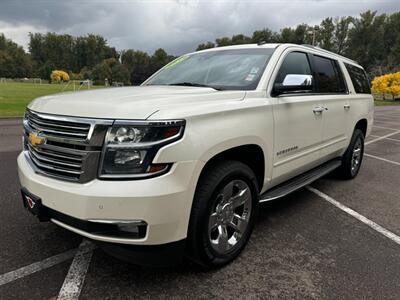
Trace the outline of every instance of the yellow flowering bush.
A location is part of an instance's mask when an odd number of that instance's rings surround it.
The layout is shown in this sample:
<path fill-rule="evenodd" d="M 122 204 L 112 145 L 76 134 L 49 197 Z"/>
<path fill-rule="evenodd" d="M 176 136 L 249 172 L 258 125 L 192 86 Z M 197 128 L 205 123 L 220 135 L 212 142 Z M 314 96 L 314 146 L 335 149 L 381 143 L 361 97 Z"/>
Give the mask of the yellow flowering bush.
<path fill-rule="evenodd" d="M 395 99 L 395 96 L 400 95 L 400 72 L 395 72 L 397 73 L 391 73 L 376 77 L 374 79 L 372 82 L 372 90 L 374 93 L 391 94 Z"/>
<path fill-rule="evenodd" d="M 53 70 L 50 76 L 52 82 L 57 82 L 57 83 L 61 82 L 65 82 L 70 80 L 68 73 L 64 72 L 66 71 L 58 70 Z"/>

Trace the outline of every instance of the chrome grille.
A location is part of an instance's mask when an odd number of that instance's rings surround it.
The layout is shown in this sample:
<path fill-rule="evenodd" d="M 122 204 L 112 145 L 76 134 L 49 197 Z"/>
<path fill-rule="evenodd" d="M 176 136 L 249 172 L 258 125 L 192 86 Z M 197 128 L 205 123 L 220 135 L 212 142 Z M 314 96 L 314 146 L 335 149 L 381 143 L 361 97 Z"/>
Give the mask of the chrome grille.
<path fill-rule="evenodd" d="M 47 171 L 51 173 L 58 174 L 64 177 L 75 178 L 77 181 L 83 172 L 82 167 L 82 163 L 84 155 L 83 154 L 80 158 L 75 155 L 67 155 L 64 153 L 46 149 L 47 148 L 42 148 L 34 147 L 28 144 L 28 146 L 30 157 L 36 166 Z"/>
<path fill-rule="evenodd" d="M 63 138 L 68 138 L 83 141 L 87 139 L 91 128 L 91 124 L 68 121 L 66 118 L 48 116 L 44 117 L 43 115 L 38 114 L 28 111 L 26 117 L 28 123 L 30 127 L 36 131 L 40 132 L 47 135 L 52 136 Z"/>
<path fill-rule="evenodd" d="M 97 171 L 102 147 L 107 130 L 113 121 L 111 120 L 79 118 L 49 115 L 33 112 L 28 110 L 24 119 L 24 148 L 25 156 L 35 171 L 37 173 L 62 180 L 80 182 L 87 182 L 97 177 Z M 46 141 L 42 143 L 34 145 L 30 142 L 29 136 L 32 132 Z"/>

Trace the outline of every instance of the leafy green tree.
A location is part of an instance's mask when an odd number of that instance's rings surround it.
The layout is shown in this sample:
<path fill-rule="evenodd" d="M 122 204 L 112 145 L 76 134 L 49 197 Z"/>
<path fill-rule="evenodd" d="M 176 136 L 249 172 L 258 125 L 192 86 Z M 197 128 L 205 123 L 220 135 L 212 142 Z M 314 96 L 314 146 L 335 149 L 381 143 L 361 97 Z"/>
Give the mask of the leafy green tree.
<path fill-rule="evenodd" d="M 52 69 L 63 69 L 77 73 L 84 67 L 92 68 L 99 63 L 108 58 L 114 58 L 118 59 L 118 54 L 114 47 L 108 47 L 106 39 L 98 35 L 89 34 L 89 35 L 76 38 L 66 34 L 46 33 L 48 34 L 34 33 L 30 33 L 29 50 L 34 61 L 38 64 L 40 77 L 44 78 L 48 78 L 49 74 L 47 66 L 52 66 Z"/>
<path fill-rule="evenodd" d="M 129 71 L 126 66 L 118 63 L 119 64 L 114 64 L 111 68 L 111 76 L 112 82 L 123 82 L 125 85 L 130 84 L 130 75 Z M 114 60 L 114 58 L 111 58 L 107 60 Z"/>
<path fill-rule="evenodd" d="M 87 67 L 83 67 L 79 73 L 78 78 L 82 80 L 91 79 L 93 79 L 92 71 L 91 69 Z"/>
<path fill-rule="evenodd" d="M 196 48 L 196 52 L 197 51 L 213 48 L 215 47 L 215 43 L 209 41 L 209 42 L 198 45 L 198 47 Z"/>
<path fill-rule="evenodd" d="M 334 24 L 332 18 L 325 18 L 321 23 L 319 27 L 318 28 L 318 38 L 317 38 L 320 47 L 325 49 L 331 51 L 333 50 L 334 38 L 335 25 Z"/>
<path fill-rule="evenodd" d="M 305 24 L 299 24 L 301 25 L 297 25 L 294 31 L 293 37 L 293 41 L 291 42 L 298 44 L 305 44 L 310 43 L 309 40 L 308 36 L 309 26 Z"/>
<path fill-rule="evenodd" d="M 294 31 L 293 29 L 289 27 L 284 27 L 286 28 L 281 29 L 279 42 L 284 43 L 293 43 L 294 39 Z"/>
<path fill-rule="evenodd" d="M 252 42 L 252 39 L 249 37 L 242 34 L 236 34 L 238 35 L 233 35 L 231 39 L 231 44 L 233 45 L 248 44 Z"/>
<path fill-rule="evenodd" d="M 30 77 L 33 72 L 33 62 L 30 56 L 25 53 L 24 49 L 5 37 L 4 34 L 0 34 L 0 77 L 15 78 L 19 78 Z"/>
<path fill-rule="evenodd" d="M 349 31 L 349 46 L 345 53 L 345 54 L 359 62 L 367 71 L 371 71 L 374 66 L 384 59 L 384 54 L 384 33 L 384 23 L 387 15 L 376 16 L 376 12 L 367 11 L 367 12 L 360 14 L 360 18 L 354 18 L 352 23 L 353 27 Z"/>
<path fill-rule="evenodd" d="M 253 32 L 252 37 L 251 39 L 252 43 L 258 43 L 263 42 L 270 43 L 277 42 L 278 40 L 276 33 L 272 32 L 269 28 L 265 28 L 261 30 L 257 30 Z"/>
<path fill-rule="evenodd" d="M 386 61 L 383 64 L 387 66 L 385 73 L 386 72 L 394 72 L 399 69 L 400 63 L 400 11 L 387 17 L 386 21 L 384 25 L 384 35 L 383 39 L 384 45 L 384 57 L 386 57 Z"/>
<path fill-rule="evenodd" d="M 50 33 L 45 34 L 39 33 L 29 33 L 29 53 L 0 33 L 0 77 L 26 77 L 35 76 L 47 79 L 52 70 L 59 69 L 65 70 L 76 78 L 102 79 L 128 81 L 132 84 L 139 84 L 156 71 L 175 58 L 159 48 L 151 55 L 141 51 L 130 50 L 122 51 L 120 56 L 115 48 L 109 46 L 106 39 L 101 36 L 93 34 L 77 37 L 66 34 Z M 314 38 L 317 45 L 323 48 L 349 57 L 357 61 L 364 66 L 371 76 L 398 71 L 400 64 L 400 12 L 379 15 L 375 12 L 367 11 L 356 17 L 346 16 L 338 18 L 325 18 L 319 25 L 311 26 L 304 24 L 300 24 L 295 27 L 286 27 L 277 32 L 264 28 L 253 32 L 251 37 L 243 34 L 237 34 L 230 37 L 221 37 L 212 42 L 208 42 L 198 45 L 197 50 L 248 43 L 273 42 L 304 44 L 311 44 Z M 122 75 L 116 79 L 120 71 Z"/>
<path fill-rule="evenodd" d="M 149 70 L 150 60 L 150 56 L 146 52 L 129 49 L 130 50 L 123 51 L 121 56 L 121 60 L 122 64 L 126 66 L 130 74 L 130 81 L 132 85 L 138 85 L 140 84 L 151 75 Z"/>
<path fill-rule="evenodd" d="M 149 69 L 150 75 L 152 74 L 167 64 L 175 58 L 174 56 L 171 56 L 166 53 L 164 49 L 160 48 L 158 49 L 157 49 L 151 57 L 150 60 Z"/>
<path fill-rule="evenodd" d="M 353 21 L 353 17 L 340 17 L 342 18 L 337 18 L 334 20 L 334 24 L 335 30 L 334 28 L 333 45 L 333 51 L 339 54 L 341 54 L 347 51 L 348 45 L 348 37 L 350 25 L 351 25 Z"/>
<path fill-rule="evenodd" d="M 227 46 L 232 45 L 232 42 L 230 38 L 228 37 L 221 37 L 223 38 L 218 38 L 216 39 L 216 43 L 217 47 Z"/>
<path fill-rule="evenodd" d="M 118 59 L 118 54 L 115 48 L 107 46 L 107 42 L 102 36 L 90 34 L 86 36 L 78 37 L 76 41 L 75 50 L 77 62 L 77 67 L 79 70 L 84 67 L 93 68 L 97 64 L 108 58 L 114 58 Z"/>
<path fill-rule="evenodd" d="M 29 50 L 31 54 L 33 59 L 41 66 L 45 64 L 54 65 L 56 69 L 76 70 L 75 66 L 73 49 L 74 39 L 72 36 L 66 34 L 64 35 L 59 35 L 55 33 L 50 33 L 45 34 L 37 33 L 34 34 L 30 33 L 30 39 Z M 50 72 L 45 74 L 39 74 L 44 78 L 49 78 Z"/>
<path fill-rule="evenodd" d="M 126 66 L 122 65 L 117 59 L 113 58 L 109 58 L 104 60 L 100 63 L 95 66 L 92 71 L 92 77 L 96 83 L 100 84 L 104 84 L 106 79 L 111 84 L 118 82 L 122 82 L 125 84 L 129 84 L 130 80 L 130 75 L 128 70 Z"/>

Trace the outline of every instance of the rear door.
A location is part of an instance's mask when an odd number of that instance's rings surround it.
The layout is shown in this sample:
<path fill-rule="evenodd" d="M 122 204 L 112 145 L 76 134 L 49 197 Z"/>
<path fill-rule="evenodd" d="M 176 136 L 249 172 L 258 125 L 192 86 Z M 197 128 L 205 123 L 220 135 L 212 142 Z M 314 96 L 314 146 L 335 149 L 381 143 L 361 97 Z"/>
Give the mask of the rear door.
<path fill-rule="evenodd" d="M 349 96 L 347 87 L 345 83 L 343 73 L 337 60 L 314 54 L 312 56 L 312 64 L 316 80 L 316 91 L 320 96 L 321 105 L 324 109 L 322 113 L 323 115 L 321 157 L 326 160 L 334 157 L 340 155 L 342 151 L 348 145 L 348 132 L 347 127 L 349 112 Z"/>
<path fill-rule="evenodd" d="M 373 115 L 374 105 L 373 98 L 371 94 L 370 81 L 364 69 L 359 66 L 347 63 L 343 63 L 345 75 L 347 69 L 348 79 L 351 83 L 353 87 L 352 90 L 350 86 L 351 94 L 351 101 L 349 101 L 349 105 L 348 130 L 348 135 L 351 135 L 354 129 L 355 124 L 361 119 L 367 118 L 368 121 L 367 134 L 368 135 L 372 127 L 373 121 Z"/>

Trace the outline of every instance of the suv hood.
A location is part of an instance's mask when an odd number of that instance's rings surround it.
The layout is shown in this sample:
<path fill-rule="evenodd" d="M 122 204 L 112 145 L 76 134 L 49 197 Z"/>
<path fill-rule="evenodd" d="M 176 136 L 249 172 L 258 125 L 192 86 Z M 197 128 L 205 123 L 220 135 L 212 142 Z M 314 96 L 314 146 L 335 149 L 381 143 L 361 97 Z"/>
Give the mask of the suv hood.
<path fill-rule="evenodd" d="M 184 117 L 185 108 L 191 111 L 198 105 L 201 106 L 223 101 L 235 101 L 242 100 L 245 95 L 245 91 L 217 91 L 211 88 L 206 88 L 175 86 L 139 86 L 137 87 L 109 88 L 85 91 L 63 93 L 38 98 L 30 103 L 28 108 L 37 112 L 69 116 L 100 118 L 123 119 L 147 119 L 154 113 L 160 110 L 167 109 L 172 113 L 175 107 L 180 115 L 175 117 Z"/>

